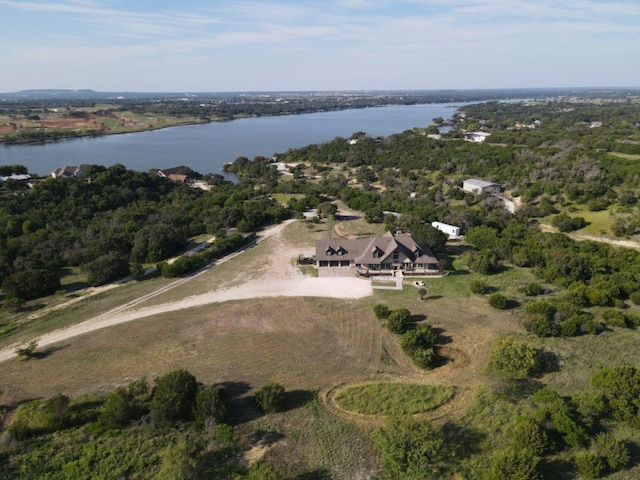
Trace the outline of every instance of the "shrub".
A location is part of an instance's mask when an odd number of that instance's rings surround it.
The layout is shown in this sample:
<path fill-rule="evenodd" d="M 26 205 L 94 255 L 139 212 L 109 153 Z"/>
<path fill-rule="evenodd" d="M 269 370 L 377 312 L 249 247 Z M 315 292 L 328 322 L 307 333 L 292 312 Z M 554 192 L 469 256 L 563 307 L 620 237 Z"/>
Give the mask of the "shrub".
<path fill-rule="evenodd" d="M 630 294 L 630 300 L 636 305 L 640 305 L 640 290 L 639 290 Z"/>
<path fill-rule="evenodd" d="M 226 391 L 222 385 L 209 385 L 200 389 L 197 394 L 195 399 L 194 416 L 199 425 L 204 426 L 208 420 L 217 423 L 224 422 L 227 418 L 229 412 L 228 397 Z"/>
<path fill-rule="evenodd" d="M 582 477 L 590 479 L 599 478 L 602 474 L 604 470 L 604 463 L 601 457 L 591 452 L 584 452 L 586 453 L 579 454 L 575 456 L 574 461 L 578 472 Z"/>
<path fill-rule="evenodd" d="M 518 417 L 507 433 L 507 434 L 513 442 L 516 449 L 519 450 L 529 448 L 534 455 L 541 455 L 550 449 L 550 440 L 545 430 L 536 422 L 532 419 L 527 417 Z"/>
<path fill-rule="evenodd" d="M 603 312 L 602 316 L 605 322 L 609 326 L 622 327 L 626 327 L 628 326 L 626 317 L 624 313 L 618 310 L 614 309 L 609 309 Z"/>
<path fill-rule="evenodd" d="M 474 279 L 470 284 L 470 289 L 472 293 L 482 295 L 486 293 L 488 289 L 488 287 L 485 281 L 481 279 Z"/>
<path fill-rule="evenodd" d="M 405 309 L 398 309 L 391 311 L 387 318 L 387 327 L 390 331 L 394 333 L 401 334 L 405 332 L 407 327 L 407 321 L 410 315 L 409 310 Z"/>
<path fill-rule="evenodd" d="M 531 282 L 525 286 L 525 293 L 530 296 L 536 296 L 540 295 L 545 292 L 543 288 L 539 283 L 535 282 Z"/>
<path fill-rule="evenodd" d="M 494 458 L 491 468 L 491 480 L 517 479 L 536 480 L 540 478 L 537 468 L 538 460 L 531 450 L 525 448 L 520 450 L 508 449 L 498 453 Z"/>
<path fill-rule="evenodd" d="M 533 346 L 509 336 L 497 339 L 493 345 L 490 354 L 488 369 L 505 377 L 515 379 L 526 378 L 539 371 L 541 362 L 539 353 Z"/>
<path fill-rule="evenodd" d="M 405 332 L 402 338 L 401 345 L 404 351 L 412 360 L 415 364 L 421 368 L 428 369 L 432 368 L 435 362 L 436 355 L 433 347 L 436 341 L 437 336 L 433 331 L 432 326 L 428 324 L 419 325 L 415 330 Z"/>
<path fill-rule="evenodd" d="M 285 396 L 285 390 L 283 386 L 275 382 L 266 382 L 255 394 L 255 400 L 259 408 L 266 413 L 274 413 L 282 410 L 284 406 Z"/>
<path fill-rule="evenodd" d="M 21 359 L 26 360 L 36 357 L 36 350 L 38 346 L 38 340 L 33 340 L 24 347 L 20 347 L 15 350 L 15 352 Z"/>
<path fill-rule="evenodd" d="M 382 304 L 376 304 L 373 308 L 374 313 L 378 319 L 384 319 L 388 318 L 388 317 L 391 312 L 391 311 L 386 305 Z"/>
<path fill-rule="evenodd" d="M 489 305 L 494 308 L 502 310 L 506 309 L 508 301 L 506 297 L 499 293 L 494 293 L 489 296 L 488 301 Z"/>
<path fill-rule="evenodd" d="M 581 331 L 582 322 L 581 322 L 579 317 L 573 316 L 559 323 L 560 335 L 564 337 L 571 337 L 579 335 Z"/>
<path fill-rule="evenodd" d="M 595 437 L 594 445 L 599 455 L 603 457 L 610 468 L 615 471 L 619 470 L 627 466 L 630 461 L 630 454 L 623 442 L 617 440 L 610 434 L 602 432 Z"/>
<path fill-rule="evenodd" d="M 583 333 L 596 335 L 601 333 L 604 329 L 604 325 L 596 320 L 590 318 L 583 321 L 581 328 Z"/>
<path fill-rule="evenodd" d="M 150 405 L 150 412 L 153 422 L 157 425 L 161 425 L 180 420 L 188 420 L 192 418 L 192 412 L 198 389 L 197 383 L 195 377 L 185 370 L 176 370 L 156 379 L 156 383 Z"/>
<path fill-rule="evenodd" d="M 543 315 L 538 315 L 532 319 L 529 325 L 529 331 L 530 331 L 540 337 L 548 337 L 555 336 L 557 332 L 556 324 L 554 323 Z"/>
<path fill-rule="evenodd" d="M 637 400 L 640 396 L 640 370 L 631 366 L 615 366 L 613 367 L 603 368 L 594 373 L 591 379 L 591 386 L 601 392 L 606 399 L 611 412 L 616 419 L 627 422 L 634 426 L 640 425 L 640 418 L 638 417 L 639 405 Z"/>
<path fill-rule="evenodd" d="M 555 306 L 543 300 L 539 300 L 528 304 L 524 308 L 525 313 L 533 315 L 542 315 L 550 320 L 553 317 L 557 310 Z"/>

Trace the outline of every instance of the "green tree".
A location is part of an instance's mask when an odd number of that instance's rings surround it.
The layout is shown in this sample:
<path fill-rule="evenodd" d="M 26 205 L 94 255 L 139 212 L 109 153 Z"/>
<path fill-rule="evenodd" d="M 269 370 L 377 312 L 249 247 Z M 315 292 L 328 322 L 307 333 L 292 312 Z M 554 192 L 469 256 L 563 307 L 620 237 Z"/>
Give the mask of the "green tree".
<path fill-rule="evenodd" d="M 418 243 L 422 245 L 425 245 L 436 252 L 442 252 L 445 250 L 448 237 L 445 233 L 430 225 L 422 223 L 418 223 L 410 226 L 412 238 Z"/>
<path fill-rule="evenodd" d="M 507 436 L 511 439 L 516 450 L 530 449 L 533 454 L 539 456 L 546 452 L 551 446 L 549 437 L 544 429 L 535 421 L 528 417 L 518 417 L 507 431 Z"/>
<path fill-rule="evenodd" d="M 266 382 L 255 394 L 255 400 L 259 408 L 266 413 L 274 413 L 280 411 L 284 407 L 285 395 L 285 390 L 283 386 L 275 382 Z"/>
<path fill-rule="evenodd" d="M 603 394 L 607 402 L 610 411 L 615 418 L 635 426 L 640 425 L 640 419 L 638 415 L 640 406 L 638 400 L 640 397 L 640 370 L 631 366 L 615 366 L 601 369 L 594 373 L 591 379 L 591 386 Z"/>
<path fill-rule="evenodd" d="M 177 421 L 191 419 L 193 407 L 198 390 L 198 386 L 195 377 L 185 370 L 176 370 L 156 379 L 156 384 L 154 388 L 150 405 L 150 414 L 155 425 L 165 425 Z"/>

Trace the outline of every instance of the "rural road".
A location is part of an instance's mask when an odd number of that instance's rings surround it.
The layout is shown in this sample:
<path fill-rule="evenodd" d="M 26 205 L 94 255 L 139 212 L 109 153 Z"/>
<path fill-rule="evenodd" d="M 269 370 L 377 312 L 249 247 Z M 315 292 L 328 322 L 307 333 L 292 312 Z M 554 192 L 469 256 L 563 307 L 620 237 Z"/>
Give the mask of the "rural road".
<path fill-rule="evenodd" d="M 304 296 L 338 298 L 361 298 L 372 294 L 371 283 L 366 280 L 348 277 L 336 278 L 322 278 L 290 275 L 282 276 L 275 275 L 253 281 L 243 285 L 192 296 L 173 302 L 137 309 L 133 309 L 139 304 L 187 282 L 211 268 L 242 254 L 244 250 L 240 250 L 212 263 L 194 275 L 179 279 L 152 292 L 81 323 L 42 335 L 37 339 L 39 349 L 94 331 L 158 314 L 186 309 L 225 301 L 277 296 L 298 297 Z M 281 233 L 284 228 L 295 220 L 289 220 L 265 230 L 256 237 L 256 244 Z M 28 343 L 24 342 L 9 346 L 0 350 L 0 362 L 6 361 L 16 356 L 15 349 Z"/>

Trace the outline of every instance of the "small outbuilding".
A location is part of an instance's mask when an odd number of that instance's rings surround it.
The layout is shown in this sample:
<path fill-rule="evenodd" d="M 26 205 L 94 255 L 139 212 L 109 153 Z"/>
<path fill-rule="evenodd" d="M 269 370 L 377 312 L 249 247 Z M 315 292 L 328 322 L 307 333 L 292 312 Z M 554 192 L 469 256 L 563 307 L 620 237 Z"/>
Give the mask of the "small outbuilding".
<path fill-rule="evenodd" d="M 441 231 L 449 236 L 449 238 L 456 238 L 460 236 L 460 227 L 455 226 L 436 221 L 431 223 L 431 226 Z"/>
<path fill-rule="evenodd" d="M 483 180 L 479 179 L 471 178 L 473 179 L 464 180 L 462 188 L 465 191 L 476 194 L 480 194 L 484 192 L 500 193 L 502 189 L 501 185 L 496 183 Z"/>

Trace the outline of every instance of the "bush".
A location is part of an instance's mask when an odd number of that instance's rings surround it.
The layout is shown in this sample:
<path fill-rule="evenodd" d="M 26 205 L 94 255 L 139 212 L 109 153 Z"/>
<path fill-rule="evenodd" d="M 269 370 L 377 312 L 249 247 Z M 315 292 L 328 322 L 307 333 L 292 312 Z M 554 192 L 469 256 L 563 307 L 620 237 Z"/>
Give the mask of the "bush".
<path fill-rule="evenodd" d="M 485 281 L 481 279 L 474 279 L 470 284 L 470 289 L 472 293 L 480 295 L 487 293 L 488 289 L 488 287 Z"/>
<path fill-rule="evenodd" d="M 429 369 L 433 367 L 436 359 L 434 348 L 437 336 L 433 331 L 432 326 L 428 324 L 418 326 L 415 330 L 404 333 L 401 343 L 403 350 L 412 360 L 419 367 L 425 369 Z"/>
<path fill-rule="evenodd" d="M 283 386 L 275 382 L 266 382 L 255 394 L 255 400 L 259 408 L 266 413 L 274 413 L 282 410 L 284 406 L 285 396 L 285 390 Z"/>
<path fill-rule="evenodd" d="M 543 288 L 539 283 L 535 282 L 530 282 L 525 288 L 525 293 L 530 296 L 536 296 L 540 295 L 545 292 Z"/>
<path fill-rule="evenodd" d="M 636 305 L 640 305 L 640 290 L 630 294 L 630 300 Z"/>
<path fill-rule="evenodd" d="M 387 319 L 391 311 L 386 305 L 382 304 L 376 304 L 373 308 L 374 313 L 378 319 Z"/>
<path fill-rule="evenodd" d="M 229 411 L 228 398 L 226 391 L 222 385 L 209 385 L 200 389 L 197 394 L 195 399 L 194 416 L 199 425 L 204 426 L 208 420 L 217 423 L 223 422 L 227 419 Z"/>
<path fill-rule="evenodd" d="M 602 474 L 604 470 L 604 463 L 601 457 L 591 452 L 584 452 L 586 453 L 579 454 L 575 456 L 574 461 L 578 472 L 582 477 L 590 479 L 599 478 Z"/>
<path fill-rule="evenodd" d="M 198 389 L 197 383 L 195 377 L 185 370 L 176 370 L 156 379 L 156 383 L 150 405 L 150 412 L 153 422 L 157 425 L 162 425 L 181 420 L 188 420 L 192 418 L 192 413 Z"/>
<path fill-rule="evenodd" d="M 627 466 L 630 461 L 630 454 L 623 442 L 617 440 L 610 434 L 602 432 L 595 437 L 594 446 L 600 456 L 603 457 L 608 465 L 612 470 L 617 471 Z"/>
<path fill-rule="evenodd" d="M 489 305 L 494 308 L 502 310 L 506 309 L 508 302 L 507 298 L 503 295 L 499 293 L 494 293 L 489 296 L 488 301 Z"/>
<path fill-rule="evenodd" d="M 21 359 L 26 360 L 36 357 L 36 350 L 38 346 L 38 340 L 33 340 L 24 347 L 20 347 L 15 350 L 15 352 Z"/>
<path fill-rule="evenodd" d="M 557 310 L 555 306 L 543 300 L 539 300 L 528 304 L 524 308 L 525 313 L 532 315 L 542 315 L 550 320 L 553 317 Z"/>
<path fill-rule="evenodd" d="M 604 311 L 602 315 L 603 319 L 608 326 L 621 327 L 628 327 L 627 321 L 626 317 L 624 313 L 618 310 L 614 309 L 609 309 Z"/>
<path fill-rule="evenodd" d="M 117 429 L 125 427 L 132 421 L 141 418 L 148 410 L 148 403 L 149 389 L 146 381 L 144 378 L 138 381 L 133 382 L 126 388 L 119 388 L 112 392 L 107 398 L 101 410 L 98 420 L 101 425 L 107 429 Z"/>
<path fill-rule="evenodd" d="M 388 316 L 386 325 L 389 330 L 394 333 L 401 334 L 405 332 L 407 327 L 407 321 L 410 315 L 409 310 L 405 309 L 397 309 L 392 311 Z"/>
<path fill-rule="evenodd" d="M 539 337 L 548 337 L 555 336 L 557 332 L 556 324 L 543 315 L 538 315 L 530 321 L 528 329 L 530 331 Z"/>
<path fill-rule="evenodd" d="M 513 379 L 517 379 L 526 378 L 538 372 L 541 364 L 540 360 L 540 356 L 537 350 L 529 344 L 516 339 L 512 337 L 502 337 L 495 341 L 491 349 L 488 369 L 505 377 Z"/>
<path fill-rule="evenodd" d="M 514 444 L 515 450 L 530 449 L 534 455 L 541 455 L 550 449 L 550 440 L 545 430 L 536 422 L 532 419 L 527 417 L 518 417 L 507 433 Z"/>
<path fill-rule="evenodd" d="M 540 476 L 537 471 L 538 460 L 531 450 L 525 448 L 520 450 L 510 449 L 500 452 L 495 456 L 491 468 L 491 480 L 517 479 L 530 480 L 538 480 Z"/>

